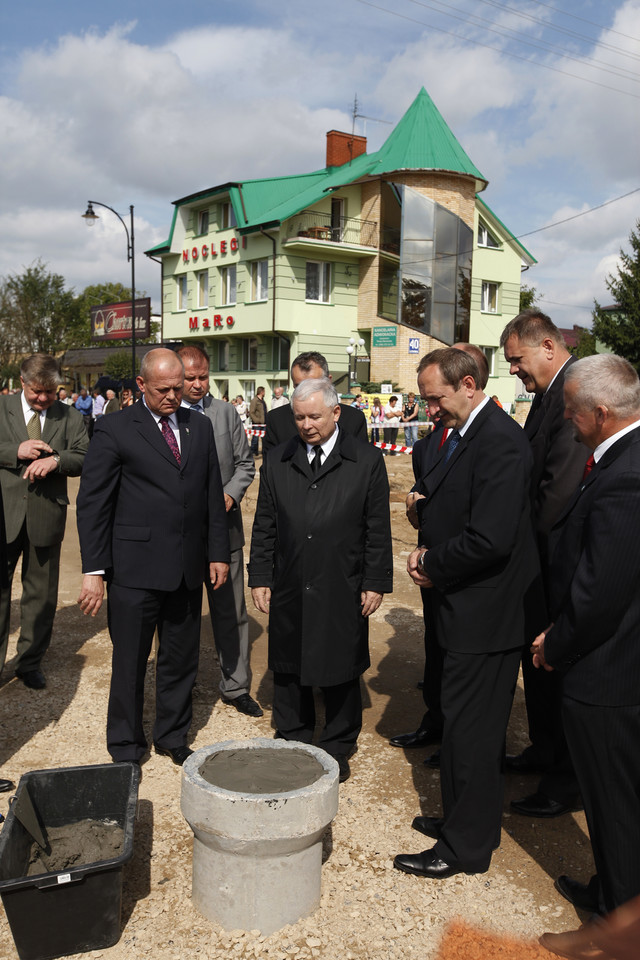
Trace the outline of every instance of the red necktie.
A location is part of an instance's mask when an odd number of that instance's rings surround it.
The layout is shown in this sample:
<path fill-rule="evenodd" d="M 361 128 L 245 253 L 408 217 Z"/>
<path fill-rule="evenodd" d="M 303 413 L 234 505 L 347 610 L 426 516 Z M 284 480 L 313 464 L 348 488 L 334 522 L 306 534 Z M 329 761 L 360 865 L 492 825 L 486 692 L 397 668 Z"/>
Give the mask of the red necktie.
<path fill-rule="evenodd" d="M 449 433 L 449 429 L 447 428 L 443 428 L 441 439 L 438 448 L 438 450 L 442 449 L 443 446 L 447 439 Z"/>
<path fill-rule="evenodd" d="M 169 422 L 169 418 L 165 416 L 160 418 L 162 433 L 179 466 L 181 463 L 181 456 L 175 435 Z"/>
<path fill-rule="evenodd" d="M 585 481 L 589 475 L 595 464 L 593 453 L 587 460 L 584 469 L 582 481 Z"/>

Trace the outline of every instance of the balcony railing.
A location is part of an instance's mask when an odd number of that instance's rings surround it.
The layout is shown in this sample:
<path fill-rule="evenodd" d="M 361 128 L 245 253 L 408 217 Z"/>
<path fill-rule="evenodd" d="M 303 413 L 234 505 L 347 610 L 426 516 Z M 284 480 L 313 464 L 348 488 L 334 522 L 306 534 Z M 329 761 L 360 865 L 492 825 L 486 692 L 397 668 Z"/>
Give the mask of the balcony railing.
<path fill-rule="evenodd" d="M 378 224 L 374 221 L 342 217 L 335 219 L 329 214 L 325 214 L 313 211 L 303 211 L 289 220 L 287 224 L 287 240 L 297 237 L 378 248 Z"/>

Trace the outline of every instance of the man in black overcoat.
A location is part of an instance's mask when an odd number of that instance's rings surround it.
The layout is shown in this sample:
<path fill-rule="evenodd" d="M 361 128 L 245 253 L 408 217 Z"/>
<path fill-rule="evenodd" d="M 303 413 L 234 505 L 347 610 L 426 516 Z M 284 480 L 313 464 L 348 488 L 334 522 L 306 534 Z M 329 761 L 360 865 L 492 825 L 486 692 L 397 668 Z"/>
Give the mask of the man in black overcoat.
<path fill-rule="evenodd" d="M 606 914 L 640 894 L 640 390 L 637 373 L 627 361 L 614 355 L 597 355 L 580 360 L 566 373 L 564 391 L 567 417 L 586 448 L 592 451 L 583 480 L 551 534 L 556 544 L 552 557 L 550 626 L 537 638 L 532 648 L 536 665 L 551 668 L 562 677 L 562 712 L 567 740 L 582 795 L 597 874 L 587 886 L 565 876 L 558 878 L 557 889 L 575 905 Z"/>
<path fill-rule="evenodd" d="M 311 743 L 315 725 L 313 686 L 322 688 L 327 720 L 317 743 L 339 762 L 341 782 L 349 778 L 348 756 L 353 752 L 362 723 L 360 676 L 370 666 L 367 618 L 379 607 L 384 593 L 392 591 L 392 553 L 388 481 L 381 451 L 348 435 L 340 427 L 342 415 L 332 383 L 326 378 L 307 378 L 293 391 L 292 404 L 298 435 L 270 451 L 261 470 L 259 494 L 253 529 L 248 581 L 257 609 L 269 615 L 269 666 L 274 674 L 273 714 L 277 737 Z"/>

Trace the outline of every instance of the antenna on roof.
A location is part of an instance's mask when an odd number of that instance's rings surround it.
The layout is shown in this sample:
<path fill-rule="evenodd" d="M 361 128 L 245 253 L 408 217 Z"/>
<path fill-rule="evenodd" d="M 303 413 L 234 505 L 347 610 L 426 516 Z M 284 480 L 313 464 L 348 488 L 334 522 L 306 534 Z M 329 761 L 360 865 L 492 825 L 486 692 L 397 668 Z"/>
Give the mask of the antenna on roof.
<path fill-rule="evenodd" d="M 391 121 L 388 121 L 377 118 L 370 117 L 359 113 L 359 104 L 356 92 L 354 99 L 352 114 L 352 136 L 355 135 L 355 123 L 357 118 L 360 118 L 364 120 L 369 120 L 375 122 L 393 125 Z M 366 135 L 366 121 L 364 125 L 363 135 Z"/>

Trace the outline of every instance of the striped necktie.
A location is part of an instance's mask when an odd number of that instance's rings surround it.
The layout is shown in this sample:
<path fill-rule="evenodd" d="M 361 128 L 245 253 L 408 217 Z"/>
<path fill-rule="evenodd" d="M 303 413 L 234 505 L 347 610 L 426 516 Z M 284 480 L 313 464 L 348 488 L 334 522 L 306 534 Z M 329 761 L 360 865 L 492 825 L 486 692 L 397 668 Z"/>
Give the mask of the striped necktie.
<path fill-rule="evenodd" d="M 448 440 L 448 445 L 445 451 L 445 463 L 449 460 L 461 440 L 461 436 L 458 430 L 453 430 Z"/>

